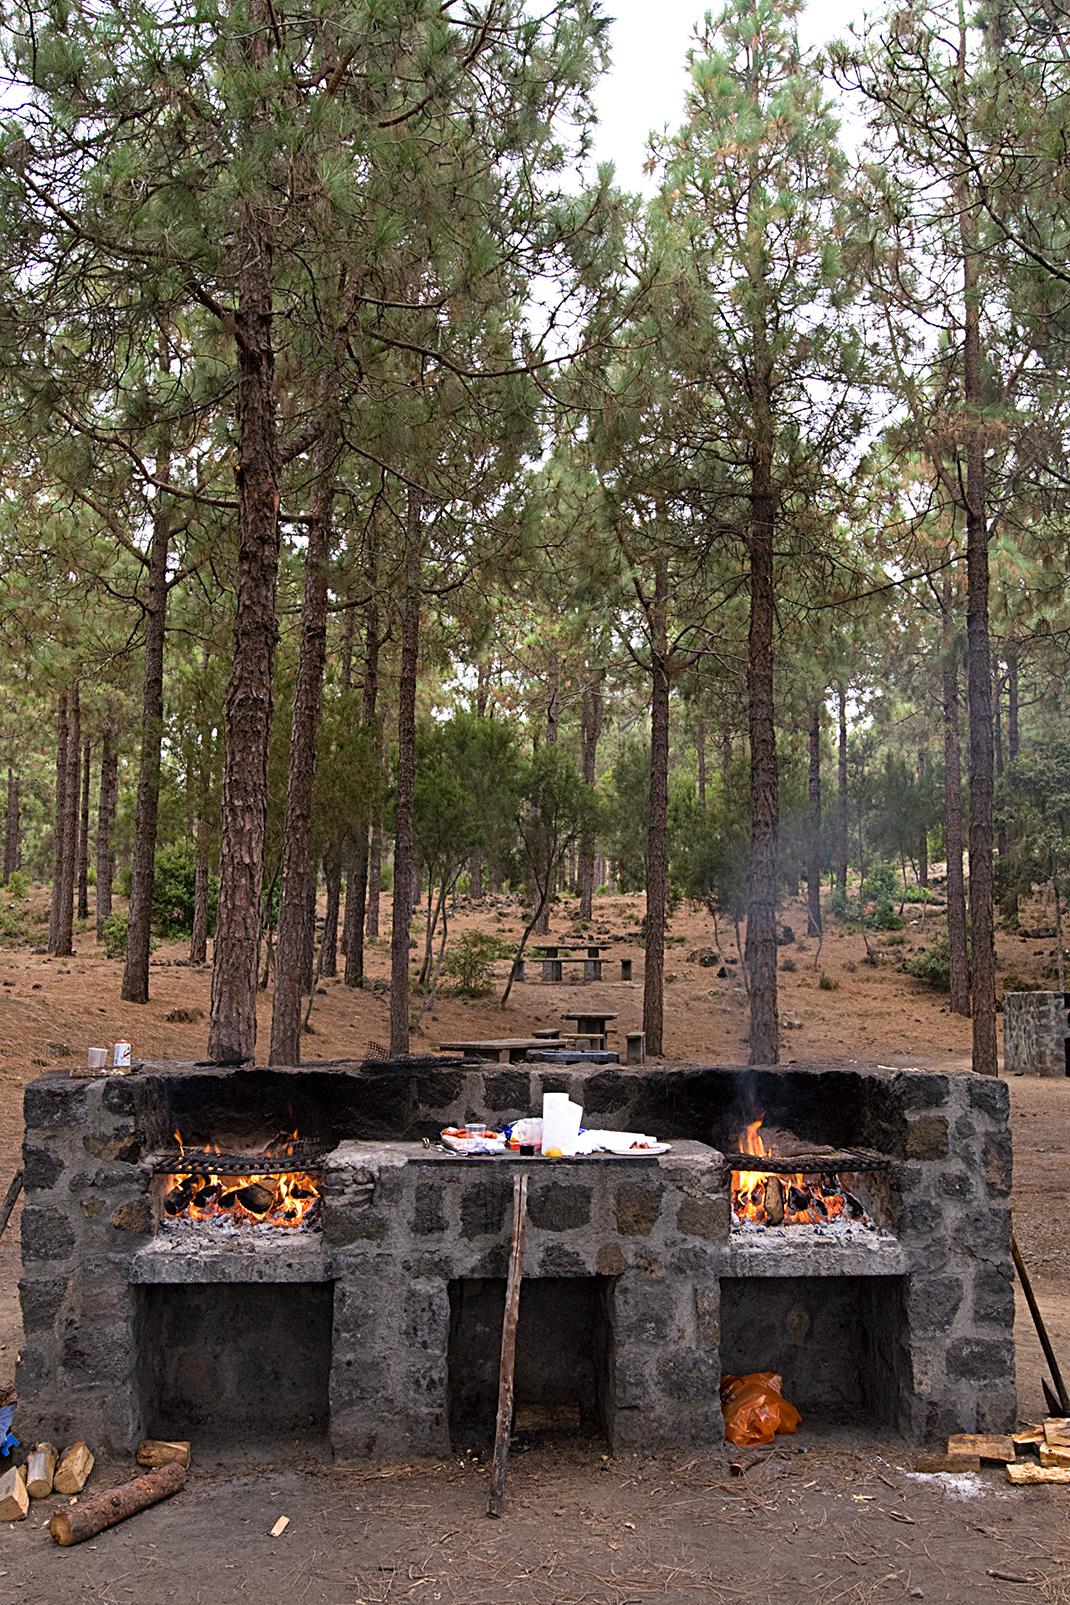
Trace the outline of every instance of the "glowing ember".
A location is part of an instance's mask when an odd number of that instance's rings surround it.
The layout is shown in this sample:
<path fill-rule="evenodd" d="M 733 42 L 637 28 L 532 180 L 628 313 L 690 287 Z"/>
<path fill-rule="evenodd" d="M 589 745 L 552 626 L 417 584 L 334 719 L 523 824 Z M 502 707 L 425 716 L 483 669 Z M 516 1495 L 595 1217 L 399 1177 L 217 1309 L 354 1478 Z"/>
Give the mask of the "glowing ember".
<path fill-rule="evenodd" d="M 165 1177 L 164 1214 L 168 1220 L 201 1222 L 260 1223 L 294 1230 L 312 1222 L 319 1208 L 320 1190 L 318 1178 L 306 1170 L 279 1171 L 250 1168 L 240 1172 L 224 1169 L 218 1171 L 200 1162 L 196 1170 L 179 1169 Z M 296 1131 L 277 1156 L 265 1152 L 264 1159 L 292 1156 L 298 1139 Z M 198 1160 L 220 1152 L 217 1144 L 197 1151 Z M 178 1132 L 174 1133 L 181 1157 L 187 1153 Z"/>
<path fill-rule="evenodd" d="M 754 1168 L 732 1172 L 731 1193 L 733 1220 L 736 1224 L 750 1223 L 763 1226 L 823 1225 L 839 1217 L 872 1228 L 873 1223 L 858 1200 L 842 1186 L 840 1177 L 799 1172 L 788 1174 Z M 738 1138 L 739 1153 L 756 1158 L 770 1156 L 759 1133 L 765 1116 L 759 1115 Z"/>

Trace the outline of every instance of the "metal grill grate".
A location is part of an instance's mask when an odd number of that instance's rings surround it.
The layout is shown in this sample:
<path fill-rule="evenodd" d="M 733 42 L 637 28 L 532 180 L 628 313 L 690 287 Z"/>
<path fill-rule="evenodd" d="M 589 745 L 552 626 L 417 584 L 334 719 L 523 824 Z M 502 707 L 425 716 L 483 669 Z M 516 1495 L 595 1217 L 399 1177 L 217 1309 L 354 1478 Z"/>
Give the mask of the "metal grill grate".
<path fill-rule="evenodd" d="M 322 1165 L 322 1157 L 318 1152 L 307 1147 L 296 1146 L 292 1154 L 274 1155 L 257 1154 L 191 1153 L 180 1154 L 177 1150 L 159 1157 L 154 1164 L 155 1174 L 181 1174 L 237 1176 L 246 1175 L 262 1175 L 269 1176 L 287 1174 L 297 1171 L 315 1171 Z"/>

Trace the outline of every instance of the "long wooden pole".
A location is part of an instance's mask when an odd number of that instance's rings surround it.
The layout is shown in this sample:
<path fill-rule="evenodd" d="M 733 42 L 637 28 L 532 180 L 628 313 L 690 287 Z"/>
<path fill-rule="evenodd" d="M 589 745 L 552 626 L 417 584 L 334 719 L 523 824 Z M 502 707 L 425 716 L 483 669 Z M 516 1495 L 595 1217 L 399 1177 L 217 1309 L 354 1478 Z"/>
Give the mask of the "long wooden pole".
<path fill-rule="evenodd" d="M 15 1174 L 0 1205 L 0 1235 L 2 1235 L 6 1227 L 23 1186 L 24 1175 L 21 1168 Z"/>
<path fill-rule="evenodd" d="M 1064 1414 L 1070 1415 L 1070 1398 L 1042 1316 L 1034 1294 L 1028 1274 L 1013 1232 L 1011 1242 L 1013 1259 L 1023 1291 L 1049 1370 L 1059 1404 Z"/>
<path fill-rule="evenodd" d="M 514 1177 L 513 1210 L 511 1248 L 507 1279 L 500 1360 L 498 1405 L 491 1485 L 487 1509 L 488 1516 L 498 1518 L 502 1514 L 513 1413 L 515 1354 L 525 1237 L 527 1178 L 526 1172 Z"/>

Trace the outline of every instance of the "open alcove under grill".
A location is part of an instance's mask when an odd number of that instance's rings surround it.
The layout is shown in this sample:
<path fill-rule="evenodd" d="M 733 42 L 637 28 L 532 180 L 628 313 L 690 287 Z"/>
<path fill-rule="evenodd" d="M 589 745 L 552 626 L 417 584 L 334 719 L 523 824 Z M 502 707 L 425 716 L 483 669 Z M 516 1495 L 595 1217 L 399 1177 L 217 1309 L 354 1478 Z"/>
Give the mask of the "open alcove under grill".
<path fill-rule="evenodd" d="M 240 1440 L 244 1444 L 278 1445 L 281 1439 L 322 1440 L 328 1428 L 334 1290 L 330 1282 L 288 1284 L 234 1284 L 156 1285 L 137 1287 L 138 1377 L 143 1417 L 149 1435 L 166 1439 L 196 1438 L 201 1442 Z"/>
<path fill-rule="evenodd" d="M 522 1285 L 517 1332 L 514 1389 L 515 1418 L 520 1428 L 544 1436 L 606 1436 L 612 1334 L 612 1278 L 595 1276 L 528 1280 Z M 493 1441 L 498 1399 L 500 1349 L 506 1286 L 503 1278 L 451 1279 L 448 1290 L 450 1311 L 448 1373 L 450 1439 L 453 1448 L 486 1447 Z"/>

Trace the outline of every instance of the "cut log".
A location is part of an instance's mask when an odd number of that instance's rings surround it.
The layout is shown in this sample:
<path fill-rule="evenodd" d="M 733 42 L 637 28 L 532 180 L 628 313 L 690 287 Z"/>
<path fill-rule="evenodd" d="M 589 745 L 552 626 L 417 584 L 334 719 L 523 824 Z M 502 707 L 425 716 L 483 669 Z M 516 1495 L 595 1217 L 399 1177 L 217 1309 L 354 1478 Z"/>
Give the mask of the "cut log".
<path fill-rule="evenodd" d="M 770 1175 L 765 1184 L 765 1207 L 767 1223 L 772 1226 L 778 1226 L 783 1223 L 784 1215 L 784 1192 L 783 1185 L 777 1177 Z"/>
<path fill-rule="evenodd" d="M 1055 1466 L 1070 1467 L 1070 1445 L 1063 1447 L 1052 1447 L 1045 1444 L 1040 1446 L 1039 1453 L 1039 1459 L 1041 1466 Z"/>
<path fill-rule="evenodd" d="M 14 1521 L 24 1519 L 29 1511 L 30 1499 L 20 1468 L 12 1468 L 0 1477 L 0 1521 Z"/>
<path fill-rule="evenodd" d="M 190 1463 L 190 1443 L 186 1441 L 172 1441 L 147 1439 L 139 1444 L 136 1454 L 138 1465 L 156 1468 L 171 1464 L 178 1464 L 186 1468 Z"/>
<path fill-rule="evenodd" d="M 56 1543 L 65 1546 L 83 1541 L 172 1495 L 185 1486 L 186 1468 L 175 1462 L 138 1477 L 119 1487 L 91 1497 L 77 1504 L 55 1511 L 49 1520 L 49 1530 Z"/>
<path fill-rule="evenodd" d="M 1046 1441 L 1043 1423 L 1036 1425 L 1023 1427 L 1012 1432 L 1010 1437 L 1017 1448 L 1036 1446 Z"/>
<path fill-rule="evenodd" d="M 64 1450 L 60 1458 L 56 1471 L 53 1484 L 55 1492 L 65 1494 L 76 1494 L 82 1491 L 95 1463 L 95 1458 L 85 1441 L 78 1441 Z"/>
<path fill-rule="evenodd" d="M 1009 1463 L 1015 1460 L 1015 1448 L 1010 1435 L 993 1435 L 964 1433 L 952 1435 L 947 1441 L 947 1452 L 949 1456 L 962 1455 L 977 1457 L 983 1461 L 999 1463 Z"/>
<path fill-rule="evenodd" d="M 1070 1418 L 1047 1418 L 1043 1424 L 1044 1440 L 1049 1447 L 1070 1448 Z"/>
<path fill-rule="evenodd" d="M 1016 1486 L 1049 1484 L 1070 1484 L 1070 1467 L 1050 1467 L 1025 1463 L 1007 1464 L 1005 1471 L 1008 1480 Z"/>
<path fill-rule="evenodd" d="M 52 1493 L 57 1459 L 57 1449 L 50 1443 L 41 1441 L 29 1455 L 27 1461 L 26 1482 L 27 1490 L 31 1498 L 36 1499 L 49 1497 Z"/>
<path fill-rule="evenodd" d="M 980 1470 L 980 1459 L 975 1456 L 933 1453 L 919 1455 L 915 1461 L 915 1471 L 922 1473 L 959 1473 Z"/>
<path fill-rule="evenodd" d="M 277 1188 L 264 1182 L 251 1182 L 236 1192 L 236 1202 L 249 1212 L 256 1215 L 263 1215 L 268 1213 L 275 1201 Z"/>

